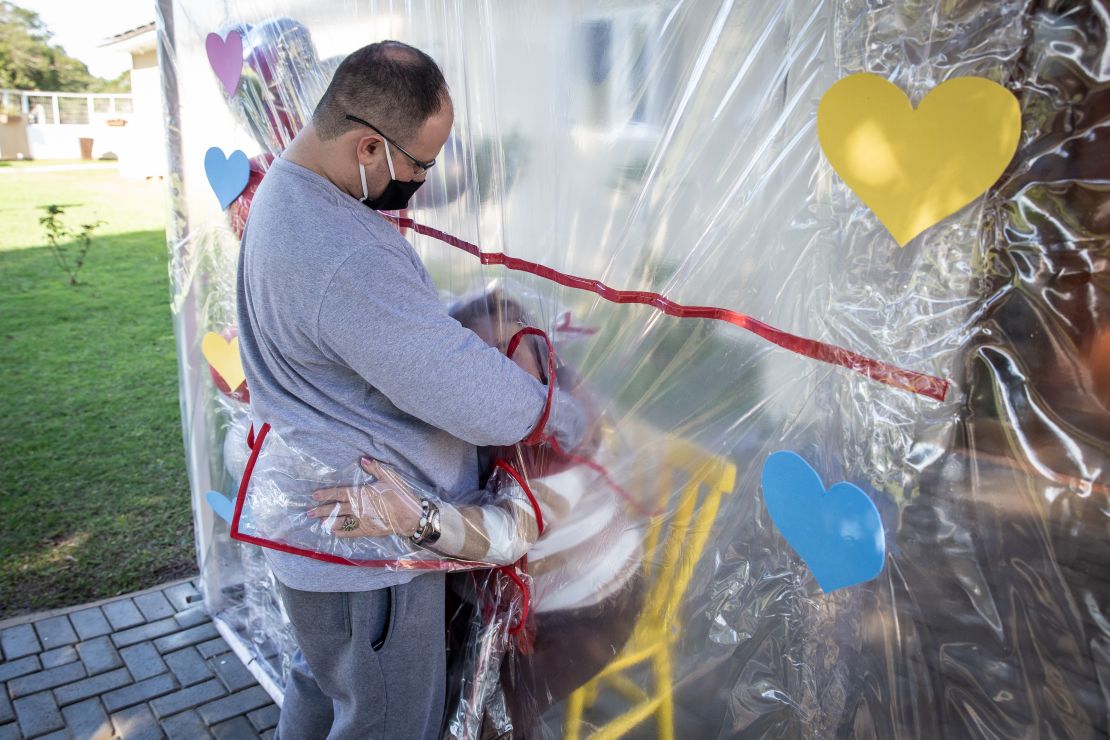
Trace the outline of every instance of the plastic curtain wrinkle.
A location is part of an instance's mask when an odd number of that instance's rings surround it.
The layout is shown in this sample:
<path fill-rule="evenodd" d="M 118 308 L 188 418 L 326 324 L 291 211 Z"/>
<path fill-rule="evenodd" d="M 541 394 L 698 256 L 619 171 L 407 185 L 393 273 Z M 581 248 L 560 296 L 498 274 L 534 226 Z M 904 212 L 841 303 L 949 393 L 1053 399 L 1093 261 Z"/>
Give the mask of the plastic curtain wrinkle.
<path fill-rule="evenodd" d="M 467 492 L 440 492 L 388 465 L 368 458 L 337 471 L 291 447 L 266 425 L 256 438 L 258 451 L 249 458 L 232 523 L 232 538 L 333 563 L 389 569 L 472 569 L 515 564 L 534 546 L 543 530 L 541 507 L 527 480 L 502 458 L 494 461 L 485 487 Z M 412 540 L 433 510 L 442 531 L 437 540 L 419 543 Z M 568 506 L 559 494 L 544 492 L 543 505 L 549 507 Z"/>
<path fill-rule="evenodd" d="M 451 649 L 446 734 L 458 738 L 507 731 L 549 738 L 606 732 L 668 737 L 1098 737 L 1110 726 L 1108 467 L 1110 416 L 1110 135 L 1107 3 L 1018 0 L 937 2 L 856 0 L 569 2 L 159 0 L 159 50 L 171 165 L 168 246 L 184 434 L 205 602 L 280 694 L 295 645 L 260 547 L 237 540 L 204 500 L 208 490 L 233 498 L 248 457 L 249 387 L 221 389 L 201 351 L 205 334 L 233 337 L 238 238 L 269 165 L 308 121 L 340 59 L 367 42 L 395 37 L 435 57 L 451 87 L 456 118 L 452 136 L 397 227 L 414 245 L 453 311 L 496 287 L 552 337 L 565 379 L 586 390 L 600 420 L 591 453 L 578 460 L 545 447 L 475 451 L 486 477 L 497 459 L 509 460 L 538 501 L 545 527 L 520 559 L 507 549 L 490 568 L 448 574 Z M 920 233 L 901 248 L 822 155 L 816 130 L 819 100 L 836 82 L 859 72 L 877 75 L 903 90 L 915 106 L 945 81 L 976 75 L 999 83 L 1017 97 L 1023 125 L 1014 159 L 988 192 Z M 769 455 L 782 449 L 799 453 L 828 485 L 849 480 L 876 506 L 885 534 L 885 559 L 876 578 L 826 594 L 768 515 L 759 476 Z M 949 384 L 947 393 L 917 394 L 776 345 L 726 322 L 678 315 L 550 278 L 559 275 L 666 300 L 669 306 L 723 308 L 790 335 Z M 270 527 L 269 501 L 295 496 L 305 508 L 315 487 L 365 486 L 370 478 L 354 458 L 345 469 L 319 471 L 292 452 L 285 472 L 273 464 L 241 527 Z M 247 186 L 225 211 L 214 196 L 203 165 L 211 147 L 248 157 Z M 243 39 L 243 66 L 234 96 L 209 62 L 206 37 L 234 30 Z M 328 517 L 294 528 L 277 518 L 284 536 L 343 558 L 371 545 L 325 534 Z M 423 491 L 449 507 L 472 491 L 504 504 L 481 479 L 468 491 Z M 439 233 L 506 259 L 482 261 L 437 237 Z M 385 537 L 391 556 L 429 558 L 425 550 Z M 490 310 L 484 323 L 497 326 L 505 312 Z"/>

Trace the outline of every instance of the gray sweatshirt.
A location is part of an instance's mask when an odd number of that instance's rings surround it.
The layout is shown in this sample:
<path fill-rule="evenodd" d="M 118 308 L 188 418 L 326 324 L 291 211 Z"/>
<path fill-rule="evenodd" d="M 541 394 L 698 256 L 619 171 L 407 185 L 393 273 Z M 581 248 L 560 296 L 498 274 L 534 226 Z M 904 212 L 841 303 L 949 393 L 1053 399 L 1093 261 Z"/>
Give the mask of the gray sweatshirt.
<path fill-rule="evenodd" d="M 379 459 L 439 490 L 444 499 L 477 489 L 479 472 L 476 446 L 513 444 L 528 436 L 544 411 L 546 387 L 450 317 L 418 255 L 391 223 L 314 172 L 279 157 L 255 193 L 242 242 L 237 280 L 237 307 L 241 357 L 248 381 L 254 425 L 268 422 L 287 444 L 338 470 L 366 455 Z M 416 573 L 333 564 L 268 549 L 265 555 L 279 580 L 293 589 L 316 591 L 362 591 L 408 582 Z M 584 412 L 570 395 L 557 391 L 547 429 L 568 450 L 577 444 L 583 432 Z"/>

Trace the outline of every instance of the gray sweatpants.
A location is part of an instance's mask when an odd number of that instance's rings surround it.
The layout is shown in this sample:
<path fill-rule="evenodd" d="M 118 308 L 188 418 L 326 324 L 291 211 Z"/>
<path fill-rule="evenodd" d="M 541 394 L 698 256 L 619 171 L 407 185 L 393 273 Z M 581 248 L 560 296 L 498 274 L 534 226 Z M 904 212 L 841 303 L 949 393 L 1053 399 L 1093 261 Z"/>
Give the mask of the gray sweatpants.
<path fill-rule="evenodd" d="M 335 593 L 298 591 L 279 584 L 280 593 L 299 645 L 293 661 L 275 740 L 350 740 L 370 738 L 428 740 L 439 738 L 444 711 L 445 659 L 444 577 L 440 572 L 420 575 L 407 584 L 366 592 Z"/>

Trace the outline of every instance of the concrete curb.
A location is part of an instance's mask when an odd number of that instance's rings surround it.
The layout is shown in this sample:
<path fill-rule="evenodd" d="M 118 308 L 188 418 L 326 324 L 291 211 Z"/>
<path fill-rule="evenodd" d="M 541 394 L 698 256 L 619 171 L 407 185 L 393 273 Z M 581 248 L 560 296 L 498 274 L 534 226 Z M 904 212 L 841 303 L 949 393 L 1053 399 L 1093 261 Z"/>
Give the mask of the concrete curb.
<path fill-rule="evenodd" d="M 129 598 L 163 590 L 170 587 L 195 580 L 199 577 L 199 573 L 179 579 L 163 583 L 140 591 L 124 593 L 97 601 L 49 610 L 10 617 L 0 622 L 0 630 L 56 616 L 65 615 L 93 607 L 97 607 L 124 598 Z"/>

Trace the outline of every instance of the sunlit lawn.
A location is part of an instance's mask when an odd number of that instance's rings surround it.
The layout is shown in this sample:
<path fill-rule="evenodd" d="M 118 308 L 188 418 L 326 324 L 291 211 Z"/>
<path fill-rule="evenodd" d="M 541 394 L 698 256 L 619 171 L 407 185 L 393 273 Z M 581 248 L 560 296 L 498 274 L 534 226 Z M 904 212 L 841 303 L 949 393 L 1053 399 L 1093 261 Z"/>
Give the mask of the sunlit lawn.
<path fill-rule="evenodd" d="M 28 164 L 0 168 L 0 616 L 84 602 L 156 584 L 194 571 L 195 561 L 187 481 L 184 470 L 164 230 L 163 183 L 124 180 L 113 167 L 38 173 Z M 55 264 L 39 221 L 47 204 L 63 205 L 69 226 L 102 220 L 76 288 Z"/>
<path fill-rule="evenodd" d="M 0 161 L 0 169 L 17 169 L 70 167 L 76 165 L 87 167 L 110 169 L 115 169 L 119 164 L 113 161 L 72 159 L 64 160 L 27 160 L 10 160 Z"/>

